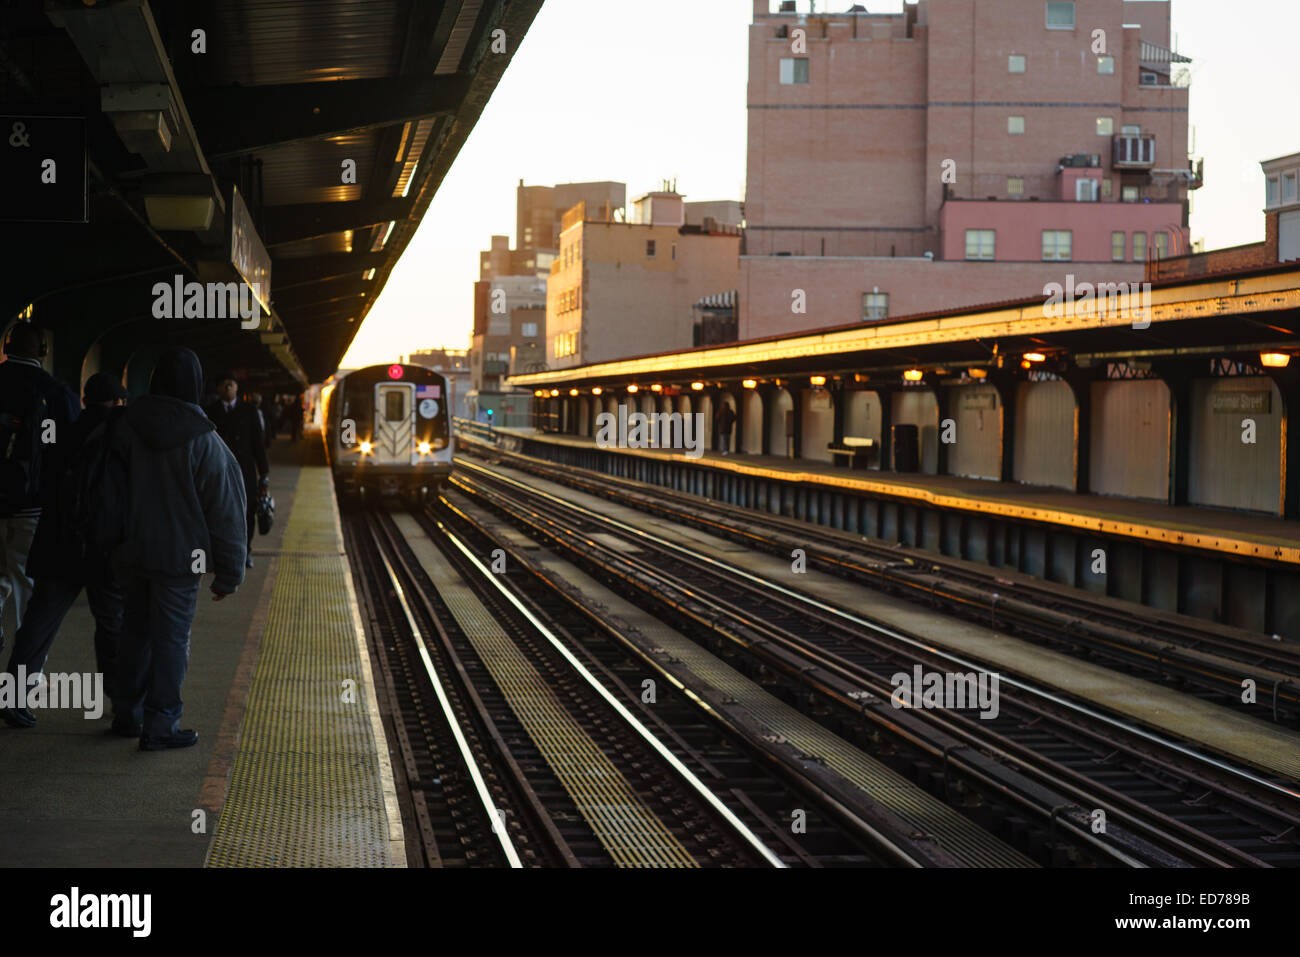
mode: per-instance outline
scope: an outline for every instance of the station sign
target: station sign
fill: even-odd
[[[26,115],[0,115],[0,221],[62,222],[87,223],[87,169],[85,119],[81,117]]]
[[[1263,390],[1220,392],[1212,396],[1212,412],[1226,414],[1247,413],[1270,414],[1272,393],[1271,389]]]
[[[271,259],[259,234],[237,187],[231,185],[228,207],[228,235],[231,265],[253,292],[254,296],[267,314],[271,312],[270,301],[270,287]]]
[[[990,411],[996,409],[997,394],[991,388],[985,387],[980,391],[972,392],[971,389],[981,389],[977,387],[965,387],[959,401],[963,410],[969,410]]]

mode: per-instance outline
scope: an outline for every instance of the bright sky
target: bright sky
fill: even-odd
[[[602,180],[627,182],[629,199],[672,177],[690,201],[744,198],[746,138],[747,28],[752,19],[752,0],[657,0],[651,5],[615,0],[547,0],[343,362],[350,367],[394,361],[397,356],[425,347],[468,348],[479,255],[494,234],[510,235],[514,246],[515,189],[521,177],[530,185]],[[1300,58],[1294,53],[1300,9],[1295,0],[1172,0],[1177,50],[1192,58],[1191,118],[1196,155],[1205,157],[1205,186],[1193,195],[1191,232],[1211,249],[1262,240],[1264,182],[1258,161],[1300,151],[1300,123],[1294,114],[1294,91],[1300,87]],[[863,0],[871,12],[898,12],[902,0]],[[833,0],[818,9],[846,10],[852,0]]]

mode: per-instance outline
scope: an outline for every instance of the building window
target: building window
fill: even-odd
[[[1112,234],[1112,261],[1121,262],[1125,260],[1127,240],[1126,233],[1122,231],[1114,231]]]
[[[1042,235],[1042,260],[1047,261],[1070,261],[1072,254],[1072,231],[1066,230],[1043,230]]]
[[[1098,74],[1107,75],[1113,75],[1115,72],[1115,62],[1113,56],[1099,56],[1097,62],[1097,70]]]
[[[1067,2],[1056,2],[1056,0],[1050,0],[1046,4],[1046,29],[1075,30],[1075,3],[1071,0]]]
[[[987,229],[966,229],[965,234],[965,259],[970,260],[978,260],[991,261],[995,259],[995,230]]]
[[[521,335],[526,338],[535,338],[538,334],[538,324],[535,322],[526,322],[521,324]]]
[[[1109,136],[1113,135],[1113,119],[1109,117],[1098,117],[1096,120],[1096,134],[1102,136]]]
[[[1279,180],[1277,176],[1267,178],[1266,185],[1266,206],[1271,207],[1278,204],[1279,200]]]
[[[524,239],[525,245],[532,245],[533,232],[531,227],[526,227],[524,231]]]
[[[1297,201],[1297,175],[1294,171],[1282,175],[1282,200],[1283,204],[1290,203]]]
[[[1151,86],[1158,85],[1160,77],[1157,73],[1148,71],[1140,71],[1140,85],[1147,86]]]
[[[646,240],[646,257],[652,258],[656,256],[656,240]]]
[[[555,358],[561,358],[577,354],[577,331],[571,331],[558,334],[554,338]]]
[[[1154,233],[1154,258],[1159,259],[1166,258],[1168,253],[1168,233],[1162,231]]]
[[[671,245],[671,259],[676,262],[678,250],[678,244],[674,242]]]
[[[809,58],[781,58],[780,63],[780,84],[785,85],[800,85],[809,83]]]
[[[1099,181],[1094,179],[1080,179],[1076,181],[1076,201],[1081,202],[1096,202],[1099,198]]]
[[[1112,181],[1108,178],[1102,180],[1101,185],[1101,190],[1102,196],[1108,198],[1113,194]]]
[[[1009,177],[1007,181],[1007,195],[1020,196],[1024,194],[1024,179],[1020,177]]]
[[[1027,62],[1025,55],[1017,55],[1013,54],[1008,56],[1008,72],[1012,74],[1025,74]]]
[[[1139,188],[1136,186],[1124,186],[1122,189],[1122,194],[1121,198],[1123,202],[1130,203],[1136,203],[1139,199]]]
[[[875,292],[863,294],[863,320],[880,320],[888,317],[888,311],[889,295]]]
[[[1022,116],[1009,116],[1007,128],[1009,134],[1020,135],[1025,133],[1025,118]]]
[[[1136,262],[1145,261],[1147,256],[1147,236],[1145,232],[1136,232],[1133,238],[1133,260]]]

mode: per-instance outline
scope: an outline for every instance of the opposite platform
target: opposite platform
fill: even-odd
[[[1097,533],[1300,565],[1300,524],[1263,514],[1190,506],[1172,506],[1158,502],[1079,493],[1032,485],[944,475],[851,469],[821,462],[762,455],[705,453],[695,460],[678,451],[651,449],[608,449],[619,454],[657,458],[763,478],[818,485],[956,510],[1085,530]],[[596,448],[592,437],[547,433],[527,428],[495,428],[499,436],[577,448]]]

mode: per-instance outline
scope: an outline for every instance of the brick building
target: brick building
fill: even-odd
[[[511,391],[504,379],[509,375],[512,352],[517,348],[540,347],[546,336],[546,281],[532,276],[501,276],[490,280],[482,280],[475,284],[475,313],[470,358],[472,387],[474,391],[491,393]]]
[[[1200,173],[1187,156],[1188,60],[1170,49],[1170,4],[1159,0],[1089,0],[1088,4],[1050,0],[920,0],[899,14],[870,14],[858,5],[844,13],[809,13],[786,1],[773,13],[767,0],[755,0],[750,37],[749,118],[745,248],[741,263],[739,335],[751,338],[834,324],[1035,295],[1070,272],[1080,281],[1141,281],[1146,259],[1188,251],[1188,190],[1200,186]]]
[[[666,188],[635,199],[628,221],[617,221],[580,203],[563,215],[559,257],[552,265],[547,291],[547,364],[555,369],[635,355],[691,347],[695,335],[695,305],[704,297],[737,289],[741,235],[740,225],[720,222],[708,212],[739,212],[739,203],[688,204],[676,191]]]

